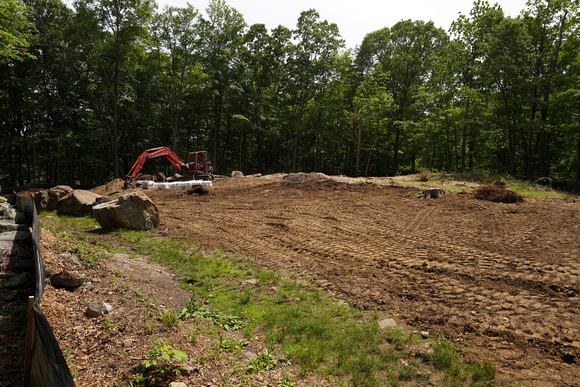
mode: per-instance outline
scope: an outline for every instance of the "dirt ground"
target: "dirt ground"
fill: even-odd
[[[418,188],[403,188],[389,179],[373,179],[374,183],[361,184],[353,179],[300,174],[296,175],[216,179],[208,195],[196,195],[185,189],[147,191],[160,209],[162,232],[192,241],[198,241],[207,248],[217,248],[253,257],[255,262],[273,268],[288,268],[316,277],[318,285],[334,295],[369,309],[377,308],[418,329],[439,332],[463,346],[465,355],[472,359],[488,358],[496,365],[500,378],[510,383],[543,386],[577,386],[580,379],[580,198],[528,198],[522,203],[505,204],[479,200],[468,193],[450,193],[438,199],[417,199]]]

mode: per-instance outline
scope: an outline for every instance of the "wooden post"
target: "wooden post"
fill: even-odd
[[[24,369],[24,381],[23,383],[24,387],[29,387],[30,381],[30,373],[31,355],[31,351],[33,343],[33,322],[34,324],[33,314],[34,296],[29,296],[28,303],[27,325],[26,336],[25,356]]]

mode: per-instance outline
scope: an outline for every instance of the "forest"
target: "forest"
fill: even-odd
[[[125,175],[143,149],[167,145],[185,160],[189,151],[209,150],[217,174],[239,170],[245,173],[316,172],[354,176],[390,176],[421,171],[490,171],[527,179],[548,178],[580,183],[580,0],[529,0],[517,18],[506,15],[498,4],[475,0],[469,14],[459,16],[447,32],[430,21],[404,20],[370,33],[354,48],[346,48],[337,25],[321,18],[315,9],[303,10],[294,27],[281,26],[268,30],[264,24],[247,25],[242,14],[222,0],[212,0],[204,11],[191,6],[158,8],[153,0],[76,0],[71,8],[60,0],[0,0],[0,186],[7,187],[33,182],[97,184]],[[145,170],[172,172],[166,159],[148,163]]]

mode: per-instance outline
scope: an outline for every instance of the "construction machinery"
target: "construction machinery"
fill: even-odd
[[[165,156],[178,171],[178,173],[189,179],[208,180],[212,179],[213,168],[208,151],[203,151],[189,152],[188,157],[188,162],[186,163],[179,158],[172,150],[167,147],[158,147],[143,151],[134,164],[130,171],[126,176],[126,181],[129,182],[138,175],[146,161],[153,158]]]

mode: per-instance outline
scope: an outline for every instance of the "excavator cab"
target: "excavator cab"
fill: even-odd
[[[188,155],[188,168],[190,173],[207,173],[209,174],[213,172],[213,166],[210,159],[208,151],[198,151],[196,152],[190,152]]]

